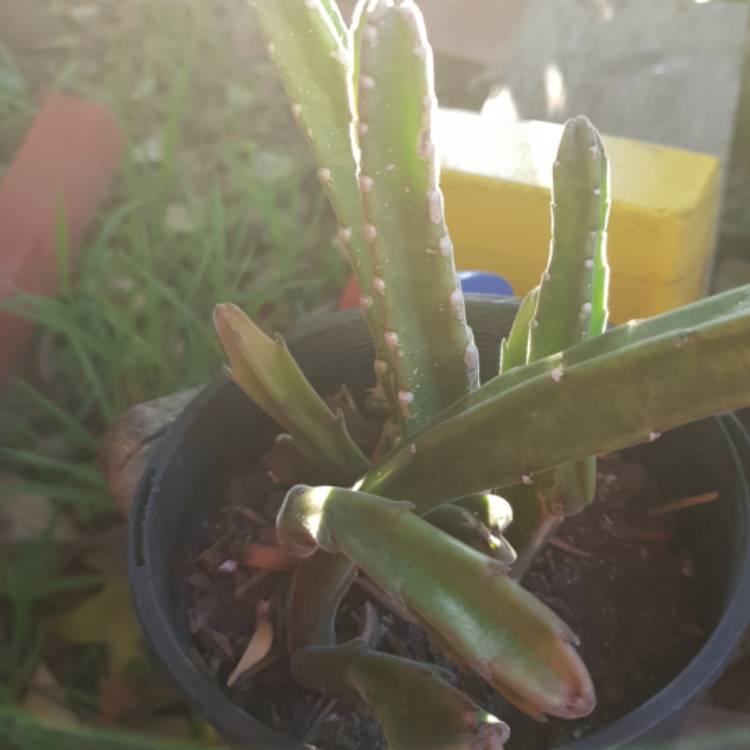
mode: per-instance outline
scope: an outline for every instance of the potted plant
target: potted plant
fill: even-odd
[[[230,362],[229,375],[282,430],[281,441],[319,468],[320,483],[290,488],[275,519],[276,537],[285,555],[296,560],[282,610],[290,674],[301,685],[326,695],[357,695],[375,711],[390,748],[501,748],[510,729],[428,664],[377,650],[362,634],[341,641],[336,631],[337,611],[359,568],[399,611],[420,624],[460,669],[477,674],[520,710],[536,719],[586,717],[596,706],[596,691],[569,626],[517,581],[562,520],[590,504],[596,491],[596,456],[639,444],[659,444],[662,432],[750,402],[750,288],[736,290],[651,319],[607,330],[606,228],[609,210],[609,165],[599,136],[585,117],[567,122],[554,168],[550,262],[537,287],[515,309],[503,303],[477,303],[468,321],[445,222],[431,124],[435,106],[431,53],[419,10],[411,0],[361,0],[349,31],[332,0],[256,0],[252,5],[290,97],[293,112],[307,135],[362,293],[361,305],[371,336],[371,345],[347,318],[295,341],[294,358],[281,339],[270,340],[233,305],[218,305],[214,322]],[[243,413],[237,393],[223,383],[211,387],[191,406],[145,474],[131,518],[131,572],[138,608],[150,639],[191,700],[228,734],[255,747],[300,748],[300,742],[261,726],[210,683],[190,660],[181,564],[205,539],[209,510],[188,522],[218,472],[262,452],[274,435],[269,423]],[[695,460],[680,469],[685,476],[722,484],[723,511],[713,535],[746,526],[746,493],[738,457],[718,422],[700,432],[712,464]],[[384,412],[379,459],[371,461],[318,392],[343,384],[368,397]],[[701,678],[680,686],[680,706],[697,693],[726,658],[746,619],[726,599],[717,604],[717,631],[703,650]],[[634,722],[639,728],[581,741],[574,747],[610,747],[662,724],[665,712],[651,705]],[[249,667],[265,656],[273,636],[273,614],[260,608],[245,656]],[[738,551],[717,567],[733,570],[732,597],[748,590],[747,557]],[[694,433],[687,427],[665,439],[670,455],[694,456]],[[480,363],[491,376],[498,360],[500,374],[480,382]],[[503,536],[506,531],[519,551],[518,558]],[[717,467],[733,477],[728,486]],[[320,359],[304,347],[320,347]]]

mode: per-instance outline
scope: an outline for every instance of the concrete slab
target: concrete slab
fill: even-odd
[[[525,0],[475,0],[468,4],[463,0],[429,0],[418,3],[424,15],[431,44],[436,51],[483,66],[496,64],[500,60],[499,55],[507,39],[516,32],[527,8],[532,4]]]
[[[438,51],[485,66],[485,84],[508,91],[520,119],[560,121],[579,113],[586,113],[603,133],[709,153],[726,161],[734,123],[749,10],[745,5],[717,3],[697,4],[688,0],[544,0],[510,0],[502,3],[476,0],[468,11],[464,0],[433,0],[422,4],[432,42]]]
[[[712,293],[717,293],[746,284],[750,284],[750,260],[740,257],[728,257],[722,259],[717,265],[715,269],[711,287]]]

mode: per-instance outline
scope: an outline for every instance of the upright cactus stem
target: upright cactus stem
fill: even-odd
[[[290,102],[292,112],[308,142],[318,167],[318,177],[329,198],[340,226],[339,235],[361,291],[360,305],[370,326],[379,361],[385,361],[391,356],[385,344],[380,299],[373,286],[374,274],[369,249],[368,234],[358,182],[354,124],[354,94],[352,84],[353,59],[346,28],[334,0],[252,0],[250,4],[267,43],[268,53],[278,69]],[[381,370],[375,372],[394,417],[400,414],[397,392]]]
[[[528,349],[529,362],[561,351],[605,330],[608,314],[608,266],[606,254],[607,223],[610,209],[610,171],[609,162],[599,135],[587,118],[580,116],[566,122],[553,169],[552,207],[552,236],[548,265],[542,277],[535,312],[530,322]],[[546,515],[573,514],[593,500],[596,488],[596,458],[588,457],[576,464],[558,467],[553,482],[545,482],[550,488],[546,496],[538,495],[543,502],[541,517],[545,520],[539,534],[546,534],[549,523]]]
[[[352,143],[352,93],[348,75],[351,63],[344,23],[334,2],[319,0],[251,0],[250,4],[266,41],[269,55],[279,70],[294,116],[307,139],[319,168],[318,175],[329,196],[340,223],[346,246],[351,251],[354,270],[362,270],[364,278],[369,276],[369,259],[362,236],[363,227],[361,202],[356,185],[356,164]]]
[[[552,207],[553,231],[548,266],[542,277],[535,314],[531,322],[529,349],[529,362],[547,356],[604,331],[606,325],[608,275],[606,255],[606,228],[609,212],[609,163],[599,135],[587,118],[580,116],[566,122],[553,170]]]
[[[435,107],[432,55],[420,11],[411,0],[395,3],[382,0],[363,0],[357,10],[354,37],[360,40],[357,89],[360,160],[359,183],[366,219],[366,234],[372,260],[374,294],[381,303],[385,331],[383,341],[390,356],[379,365],[398,391],[404,433],[411,433],[478,384],[478,353],[465,317],[464,302],[454,266],[452,245],[445,223],[432,128]]]

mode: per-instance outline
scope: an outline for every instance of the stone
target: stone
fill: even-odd
[[[115,499],[117,507],[123,517],[127,516],[136,488],[150,457],[179,414],[198,393],[202,387],[195,387],[133,406],[120,417],[109,429],[102,439],[100,447],[100,461],[110,491]]]
[[[498,51],[518,29],[527,6],[532,5],[526,0],[506,0],[502,2],[483,0],[473,0],[468,11],[466,0],[432,0],[426,3],[420,3],[431,44],[436,51],[457,59],[469,61],[481,65],[497,63]]]

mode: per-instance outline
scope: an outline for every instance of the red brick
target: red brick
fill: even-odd
[[[107,195],[110,182],[123,154],[126,141],[111,116],[98,105],[79,99],[53,94],[45,100],[0,186],[0,300],[4,300],[17,289],[44,294],[55,294],[58,277],[57,226],[60,208],[64,206],[68,232],[68,248],[72,259],[87,229]],[[0,388],[28,344],[34,327],[27,321],[0,311]]]

